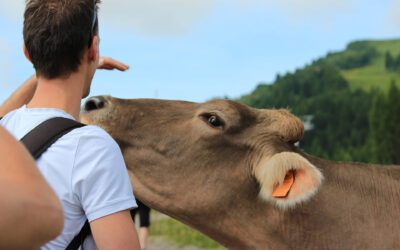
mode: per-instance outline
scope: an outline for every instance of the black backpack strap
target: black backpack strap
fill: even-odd
[[[75,250],[79,249],[80,246],[82,246],[82,250],[83,250],[83,243],[86,237],[90,235],[91,235],[91,230],[89,222],[87,220],[79,233],[79,234],[74,237],[74,238],[67,247],[66,250]]]
[[[63,136],[74,129],[86,126],[83,124],[68,118],[57,117],[48,120],[40,124],[23,137],[20,141],[23,143],[34,158],[36,160],[54,143]],[[87,220],[79,233],[71,242],[66,249],[69,250],[76,250],[82,245],[83,249],[83,243],[86,237],[91,234],[90,224]]]
[[[21,141],[23,143],[34,158],[36,160],[55,142],[64,135],[76,128],[83,127],[85,125],[71,119],[59,117],[57,117],[48,120],[40,124],[22,138]]]

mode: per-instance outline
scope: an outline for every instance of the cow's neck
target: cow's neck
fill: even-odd
[[[325,177],[324,181],[319,191],[311,200],[292,210],[284,212],[267,203],[262,201],[257,197],[244,192],[242,196],[238,195],[236,204],[227,206],[227,210],[214,211],[208,218],[204,217],[186,222],[208,235],[212,235],[214,239],[222,243],[230,249],[308,249],[312,248],[323,249],[344,249],[350,246],[367,249],[379,245],[386,249],[393,248],[394,241],[400,244],[398,237],[399,233],[400,199],[400,167],[370,166],[372,165],[335,163],[315,158],[310,160],[321,169]]]

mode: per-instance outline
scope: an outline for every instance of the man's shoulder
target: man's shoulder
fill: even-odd
[[[97,126],[91,125],[87,125],[73,130],[71,134],[71,135],[76,136],[83,137],[87,137],[100,138],[105,140],[109,140],[113,141],[112,137],[103,129]]]
[[[70,137],[74,137],[79,139],[79,143],[80,147],[85,146],[98,150],[99,148],[108,149],[112,149],[116,147],[119,148],[117,144],[113,138],[103,129],[97,126],[90,125],[86,125],[86,126],[79,128],[75,129],[66,136]]]
[[[12,119],[15,115],[19,113],[19,111],[21,108],[17,109],[11,111],[4,115],[5,116],[0,117],[1,118],[0,120],[0,124],[5,124],[7,120],[8,121],[10,119]]]

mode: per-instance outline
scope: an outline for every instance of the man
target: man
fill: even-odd
[[[33,64],[36,71],[37,83],[33,97],[29,98],[30,91],[36,82],[34,78],[29,80],[5,105],[16,103],[14,96],[20,96],[21,100],[30,99],[27,105],[11,112],[4,116],[0,123],[14,135],[18,140],[39,124],[53,117],[61,117],[78,120],[80,109],[81,99],[89,94],[92,78],[99,64],[99,44],[97,14],[97,0],[28,0],[24,16],[24,54]],[[128,211],[136,205],[120,149],[105,131],[95,126],[87,126],[70,131],[49,148],[37,161],[39,169],[55,191],[62,203],[65,219],[63,233],[54,240],[45,245],[42,249],[65,249],[82,227],[87,219],[89,220],[93,238],[89,237],[84,242],[84,249],[95,249],[96,245],[100,249],[140,249],[136,231]],[[105,59],[101,68],[122,68],[110,59]]]
[[[40,173],[32,158],[22,144],[18,142],[0,126],[0,222],[0,249],[36,249],[56,237],[61,233],[63,226],[63,213],[61,205],[56,195]]]
[[[146,250],[147,248],[147,243],[149,234],[150,220],[150,208],[140,201],[140,200],[136,199],[136,204],[137,202],[138,207],[130,211],[133,220],[135,223],[135,216],[138,211],[139,215],[140,221],[139,230],[139,240],[141,248],[141,250]]]

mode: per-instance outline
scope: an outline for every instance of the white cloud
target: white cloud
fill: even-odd
[[[192,25],[212,11],[214,5],[218,3],[231,4],[239,5],[239,7],[256,7],[261,4],[280,9],[288,15],[291,19],[295,21],[322,10],[326,13],[327,19],[333,11],[347,8],[354,0],[129,0],[103,0],[101,11],[101,17],[105,24],[112,24],[113,27],[119,27],[125,29],[133,29],[140,32],[154,34],[177,34],[186,32],[192,28]]]
[[[101,6],[100,16],[103,23],[107,25],[109,24],[113,27],[123,28],[124,30],[129,29],[148,34],[180,34],[189,31],[195,23],[210,12],[214,4],[215,0],[129,0],[104,0]]]
[[[315,23],[315,26],[319,27],[326,31],[331,29],[334,22],[334,18],[337,13],[354,8],[354,4],[355,0],[233,0],[240,4],[256,8],[259,7],[270,8],[278,10],[280,14],[285,15],[281,18],[288,20],[295,25],[300,24],[311,17],[315,19],[316,17],[319,21]]]
[[[261,4],[271,8],[278,8],[292,20],[296,22],[310,15],[325,13],[321,22],[329,22],[329,19],[335,11],[339,11],[349,7],[355,0],[102,0],[100,15],[102,24],[112,28],[127,31],[131,30],[145,34],[166,35],[173,35],[185,33],[191,30],[193,26],[200,20],[212,12],[213,8],[216,4],[222,3],[226,5],[232,4],[239,5],[239,7],[255,8]],[[25,0],[0,0],[0,12],[6,16],[15,20],[21,20],[23,15],[24,5]]]
[[[180,34],[189,31],[196,22],[211,12],[214,6],[219,3],[239,5],[239,7],[256,8],[260,5],[279,9],[291,20],[295,23],[302,19],[306,18],[310,15],[325,13],[320,23],[326,27],[331,24],[333,15],[336,11],[340,11],[347,8],[352,5],[353,0],[129,0],[131,1],[123,0],[104,0],[102,5],[101,16],[104,24],[122,28],[126,30],[132,29],[147,34]]]
[[[0,13],[10,19],[19,21],[22,20],[23,16],[24,9],[25,5],[25,0],[0,0]]]
[[[394,0],[393,2],[392,0],[392,5],[389,9],[388,19],[389,25],[390,25],[399,30],[400,30],[400,14],[399,16],[400,10],[400,1],[396,0]]]
[[[349,7],[353,1],[351,0],[260,0],[264,3],[275,5],[286,10],[291,14],[300,17],[322,10],[327,13],[337,10],[341,10],[345,9]],[[258,1],[254,0],[252,1]]]
[[[100,7],[100,13],[101,23],[114,28],[119,28],[123,30],[133,30],[147,34],[155,34],[159,35],[168,34],[179,34],[189,31],[195,23],[210,12],[215,2],[220,0],[102,0]],[[25,4],[25,0],[0,0],[0,13],[10,19],[21,21],[23,17],[24,8]]]

